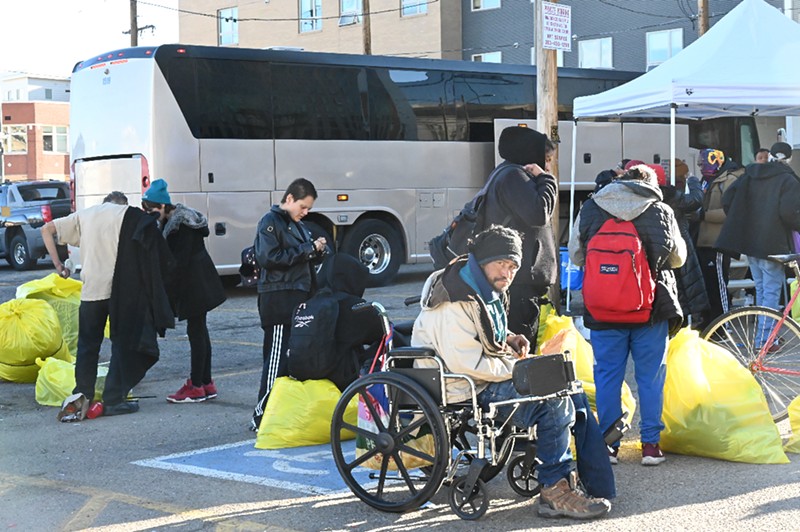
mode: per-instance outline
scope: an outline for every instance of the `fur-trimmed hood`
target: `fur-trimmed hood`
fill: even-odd
[[[208,236],[208,221],[205,215],[194,209],[188,207],[182,204],[176,204],[176,208],[164,226],[163,233],[164,237],[168,236],[179,229],[180,225],[186,225],[188,228],[201,230],[204,236]]]

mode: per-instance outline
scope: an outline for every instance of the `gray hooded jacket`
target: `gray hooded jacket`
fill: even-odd
[[[650,267],[657,281],[656,293],[650,322],[670,321],[671,329],[679,326],[682,321],[682,314],[678,300],[676,282],[672,269],[682,266],[686,259],[687,250],[672,209],[662,201],[662,194],[658,187],[647,182],[635,180],[617,180],[603,188],[583,205],[575,222],[569,244],[569,251],[572,262],[580,267],[584,264],[587,243],[607,220],[612,217],[628,221],[632,221],[643,243]],[[634,328],[642,325],[596,322],[586,310],[584,318],[586,326],[592,329]]]

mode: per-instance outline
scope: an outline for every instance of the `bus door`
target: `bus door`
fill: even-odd
[[[243,249],[252,245],[255,235],[255,228],[258,222],[271,206],[271,194],[275,185],[273,144],[272,140],[214,139],[201,139],[200,144],[200,189],[207,197],[210,236],[207,241],[209,252],[220,274],[234,274],[240,265],[237,261]]]

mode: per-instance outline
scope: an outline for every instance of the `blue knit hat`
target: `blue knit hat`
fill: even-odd
[[[162,204],[167,204],[171,205],[171,199],[167,189],[167,184],[165,180],[161,179],[157,179],[151,183],[149,188],[144,193],[142,199],[155,203]]]

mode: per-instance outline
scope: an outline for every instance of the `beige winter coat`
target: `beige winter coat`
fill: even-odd
[[[475,381],[476,393],[480,393],[490,382],[501,382],[511,379],[513,366],[516,359],[506,343],[501,345],[494,341],[494,336],[487,310],[476,294],[466,299],[453,298],[444,285],[442,278],[446,271],[456,277],[458,263],[444,270],[435,272],[427,279],[422,292],[421,311],[414,324],[411,342],[414,347],[427,347],[432,349],[443,359],[447,372],[467,375]],[[448,379],[446,383],[447,399],[449,403],[471,400],[470,385],[463,379]],[[435,362],[421,361],[416,364],[421,367],[433,367]]]
[[[711,184],[708,190],[706,190],[704,200],[704,207],[705,215],[703,221],[700,222],[697,244],[696,248],[702,247],[713,248],[719,235],[726,216],[722,206],[722,198],[725,192],[744,172],[744,167],[736,170],[727,172],[717,177]]]

